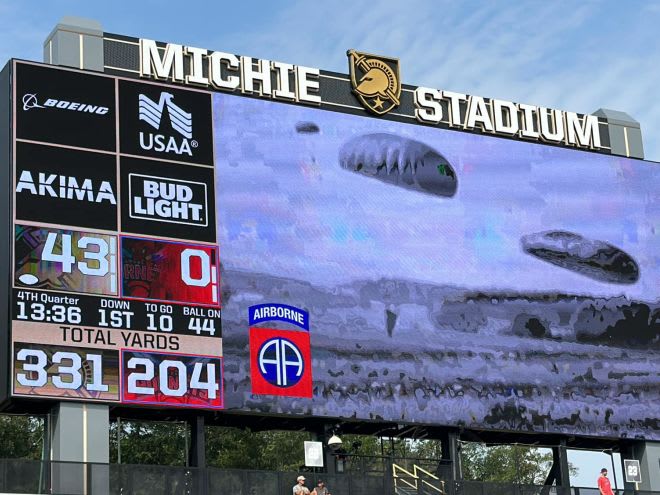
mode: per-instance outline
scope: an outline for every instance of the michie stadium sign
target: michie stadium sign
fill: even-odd
[[[154,40],[140,39],[140,76],[211,88],[224,91],[239,91],[244,94],[258,94],[272,99],[294,101],[307,104],[321,104],[323,100],[318,93],[320,70],[232,54],[168,43],[161,51]],[[419,122],[431,124],[445,123],[452,127],[557,143],[583,148],[602,149],[598,120],[595,115],[585,115],[506,101],[429,88],[419,87],[414,90],[414,115]],[[362,54],[351,49],[349,53],[354,89],[364,106],[376,114],[384,114],[397,107],[401,90],[397,60]],[[354,75],[359,69],[363,70],[358,84]]]
[[[194,407],[215,418],[230,413],[471,428],[475,429],[658,440],[660,276],[659,177],[657,164],[616,154],[609,119],[402,83],[399,59],[348,50],[345,74],[182,45],[103,34],[103,65],[97,72],[11,60],[0,78],[4,114],[2,184],[5,209],[0,266],[6,284],[2,291],[3,405],[16,411],[59,401],[95,402],[148,416],[163,408],[172,416]]]

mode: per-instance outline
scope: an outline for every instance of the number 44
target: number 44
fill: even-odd
[[[188,329],[195,332],[198,336],[205,332],[212,336],[216,335],[215,334],[215,324],[214,320],[205,318],[193,317],[189,320]]]

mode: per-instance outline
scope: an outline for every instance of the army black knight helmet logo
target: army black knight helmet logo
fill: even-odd
[[[399,71],[399,63],[398,59],[362,53],[350,49],[347,53],[349,58],[350,74],[353,91],[366,109],[378,115],[382,115],[388,112],[400,104],[401,87]]]

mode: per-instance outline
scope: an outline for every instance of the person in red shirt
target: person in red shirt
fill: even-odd
[[[608,472],[606,468],[602,468],[600,472],[600,476],[598,479],[598,487],[601,495],[613,495],[613,493],[609,479],[607,477]]]

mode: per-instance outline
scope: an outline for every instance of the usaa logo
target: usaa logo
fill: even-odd
[[[174,95],[167,92],[161,92],[158,102],[152,100],[144,94],[139,94],[139,120],[143,121],[156,130],[160,130],[164,114],[167,109],[169,123],[174,135],[167,135],[160,133],[139,131],[139,145],[143,150],[177,154],[193,157],[192,149],[198,147],[198,142],[192,138],[193,123],[191,114],[174,103]]]
[[[359,52],[355,50],[349,50],[347,54],[349,59],[349,68],[353,92],[364,107],[369,111],[379,116],[389,112],[400,104],[401,88],[398,59]]]

